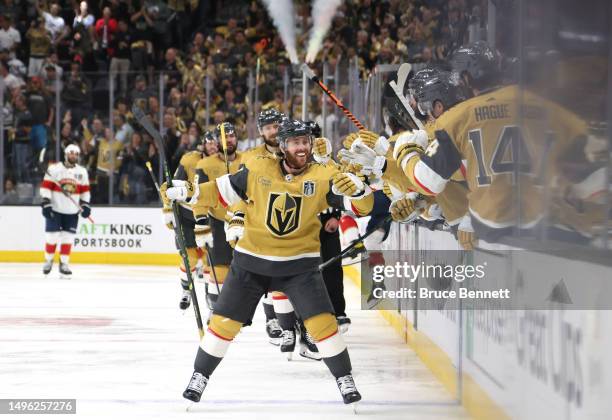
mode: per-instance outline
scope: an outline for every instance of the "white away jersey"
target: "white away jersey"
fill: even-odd
[[[90,186],[87,172],[84,167],[78,165],[68,168],[62,163],[56,163],[49,166],[41,185],[40,194],[42,198],[47,198],[51,200],[52,208],[55,212],[66,214],[74,214],[79,212],[79,208],[75,203],[82,201],[90,203]],[[64,191],[69,194],[75,202],[74,204],[63,192]]]

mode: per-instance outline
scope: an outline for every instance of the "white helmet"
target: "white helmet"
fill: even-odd
[[[67,155],[71,153],[76,153],[80,155],[80,149],[78,145],[74,144],[69,144],[64,150],[64,154]]]

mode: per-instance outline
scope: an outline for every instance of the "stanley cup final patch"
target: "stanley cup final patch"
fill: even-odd
[[[315,193],[315,185],[316,185],[314,181],[304,181],[303,184],[303,194],[305,197],[309,197],[314,195]]]

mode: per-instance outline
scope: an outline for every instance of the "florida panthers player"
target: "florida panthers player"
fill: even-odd
[[[45,263],[43,269],[45,275],[49,274],[52,269],[55,252],[58,242],[60,243],[60,263],[59,270],[61,275],[69,277],[72,273],[68,265],[71,250],[78,223],[79,212],[83,218],[89,218],[91,211],[90,204],[90,187],[86,169],[78,164],[80,150],[77,145],[71,144],[64,149],[65,161],[49,165],[39,191],[42,198],[42,212],[45,219],[46,244],[45,249]]]

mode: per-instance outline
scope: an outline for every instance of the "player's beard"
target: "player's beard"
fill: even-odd
[[[264,136],[262,136],[265,144],[270,148],[274,149],[278,149],[279,146],[278,143],[276,136],[273,137],[269,139]]]
[[[227,152],[228,156],[229,156],[233,155],[236,151],[237,147],[236,145],[228,145],[227,148]],[[220,144],[219,147],[219,153],[224,155],[223,148]]]
[[[304,153],[304,156],[298,156],[298,153],[293,154],[286,151],[284,152],[286,165],[295,170],[301,170],[305,168],[309,160],[312,151],[298,152],[300,153]]]
[[[67,156],[65,160],[67,165],[70,166],[74,166],[76,165],[78,161],[78,157],[73,157]]]

